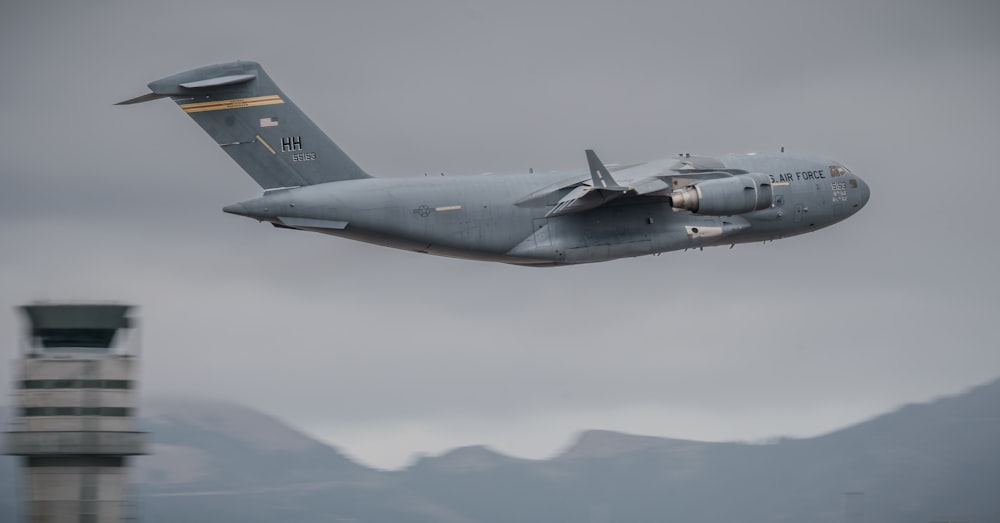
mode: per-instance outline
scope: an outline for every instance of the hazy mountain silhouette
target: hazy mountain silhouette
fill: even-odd
[[[136,503],[143,520],[236,522],[319,521],[474,523],[549,522],[782,521],[844,522],[844,492],[863,492],[865,522],[930,521],[943,518],[1000,522],[1000,380],[953,397],[905,407],[866,422],[816,438],[778,440],[764,444],[699,442],[597,431],[584,432],[561,454],[549,460],[527,460],[509,457],[480,446],[463,447],[435,457],[425,457],[403,471],[374,471],[350,460],[335,449],[305,436],[270,417],[236,405],[187,401],[154,401],[143,407],[143,429],[151,431],[154,455],[136,460]],[[14,520],[14,458],[0,459],[0,521]]]

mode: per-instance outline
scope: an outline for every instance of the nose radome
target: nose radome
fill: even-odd
[[[865,206],[869,200],[870,196],[870,189],[867,183],[859,177],[856,177],[858,184],[858,197],[858,209]]]
[[[245,206],[241,203],[233,203],[235,204],[228,205],[223,208],[224,212],[243,216],[247,216],[248,212]]]

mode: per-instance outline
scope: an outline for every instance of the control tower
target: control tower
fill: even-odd
[[[38,304],[20,307],[27,320],[20,356],[13,364],[17,411],[11,431],[5,434],[5,453],[22,457],[21,487],[24,521],[32,523],[100,523],[133,520],[127,497],[127,465],[129,457],[144,454],[144,434],[136,431],[135,412],[137,381],[136,340],[128,339],[132,326],[128,313],[131,307],[126,305],[88,305]]]

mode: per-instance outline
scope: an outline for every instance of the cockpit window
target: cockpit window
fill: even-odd
[[[837,177],[845,175],[851,173],[846,167],[838,165],[831,165],[829,168],[831,177]]]

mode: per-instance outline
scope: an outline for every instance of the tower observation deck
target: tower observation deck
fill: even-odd
[[[21,307],[27,326],[19,357],[13,364],[17,412],[11,431],[5,433],[5,453],[21,457],[21,479],[25,521],[31,523],[101,523],[133,520],[127,497],[127,463],[129,457],[146,453],[144,433],[136,431],[135,416],[137,381],[137,341],[129,339],[132,326],[128,305],[90,305],[40,304]]]

